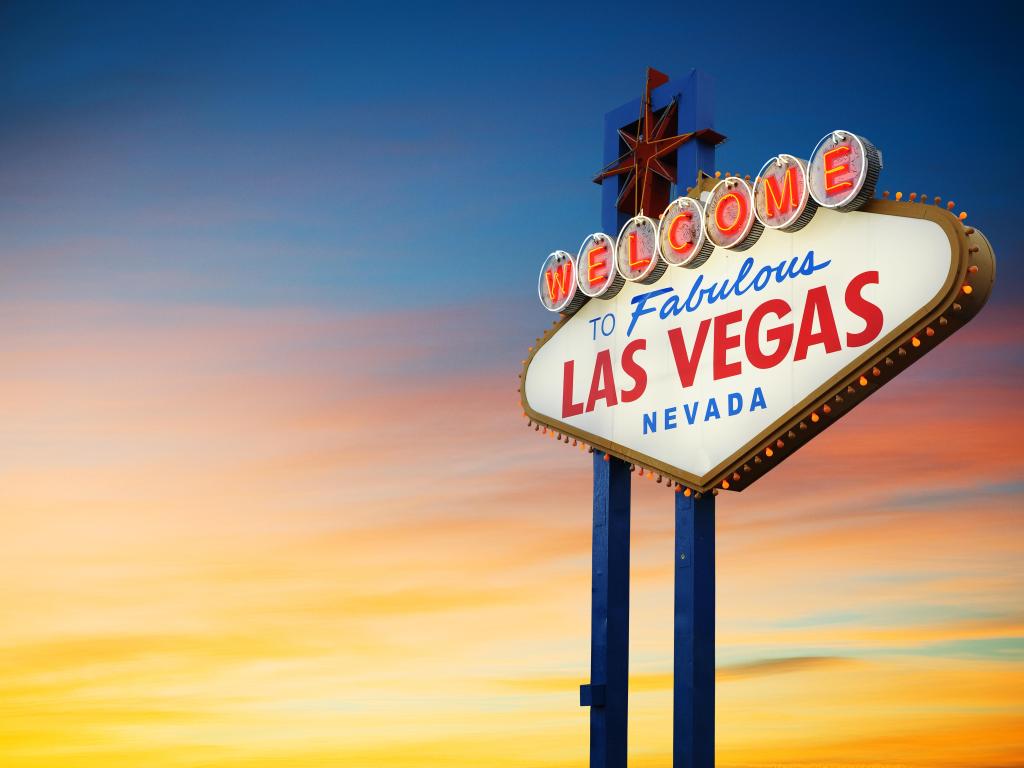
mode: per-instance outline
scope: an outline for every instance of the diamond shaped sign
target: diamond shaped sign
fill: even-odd
[[[797,231],[766,227],[744,249],[741,232],[720,246],[743,212],[728,213],[730,191],[717,191],[727,212],[709,225],[709,242],[684,244],[703,251],[701,259],[681,259],[651,270],[635,235],[611,253],[620,259],[618,289],[588,300],[580,293],[574,297],[575,314],[561,319],[533,348],[524,368],[521,395],[523,409],[533,425],[583,442],[701,493],[716,488],[742,490],[974,316],[987,299],[994,275],[994,257],[985,237],[940,206],[875,199],[848,213],[821,206]],[[575,256],[575,273],[608,283],[593,249]],[[702,200],[715,202],[705,185]],[[629,266],[637,267],[637,278],[630,278]]]

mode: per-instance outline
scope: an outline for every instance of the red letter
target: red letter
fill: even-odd
[[[634,360],[634,356],[637,351],[646,349],[646,339],[636,339],[628,344],[623,350],[622,359],[622,367],[624,372],[636,382],[632,388],[621,393],[621,401],[625,403],[635,401],[643,395],[647,385],[647,374],[644,368]]]
[[[729,234],[736,230],[745,220],[747,216],[746,202],[745,197],[734,193],[729,193],[720,198],[715,208],[715,220],[719,230],[723,234]],[[736,215],[731,224],[725,225],[722,214],[725,202],[731,198],[736,201]]]
[[[617,398],[609,349],[598,353],[586,408],[587,412],[593,411],[598,399],[604,399],[608,407],[617,405]]]
[[[740,335],[727,335],[728,326],[742,321],[742,310],[735,310],[718,316],[714,319],[714,379],[718,380],[740,374],[742,369],[741,362],[727,363],[726,356],[728,351],[740,346]]]
[[[773,367],[782,361],[788,353],[793,339],[793,327],[791,323],[772,328],[767,331],[767,340],[778,342],[776,350],[767,356],[762,352],[760,346],[760,325],[765,316],[770,313],[774,314],[780,319],[786,317],[791,311],[790,305],[782,299],[771,299],[758,306],[751,314],[745,332],[745,354],[753,366],[760,369],[767,369]]]
[[[831,196],[840,190],[852,187],[853,183],[850,179],[838,180],[829,179],[831,177],[849,170],[849,165],[839,163],[851,153],[851,147],[847,145],[839,145],[833,149],[825,152],[823,156],[824,177],[826,193]]]
[[[797,184],[797,169],[794,165],[786,169],[785,180],[781,188],[777,179],[771,175],[765,176],[765,186],[766,190],[765,199],[767,216],[774,216],[778,212],[787,212],[798,205]]]
[[[583,403],[572,403],[573,390],[574,360],[569,360],[564,363],[563,372],[562,418],[578,415],[583,413]]]
[[[692,385],[694,380],[697,366],[704,346],[710,323],[710,319],[703,319],[699,325],[692,355],[687,354],[685,341],[680,327],[669,330],[668,335],[681,384],[684,388]]]
[[[608,252],[608,247],[605,245],[600,245],[587,251],[588,278],[589,284],[592,287],[601,283],[607,277],[608,273],[606,270],[600,274],[595,275],[595,270],[602,268],[607,266],[607,258],[602,258],[596,261],[594,256],[602,256]]]
[[[689,211],[684,211],[674,217],[669,226],[668,233],[668,241],[671,248],[677,253],[684,254],[688,252],[693,246],[693,241],[688,241],[680,242],[678,238],[678,231],[681,225],[692,220],[692,213]]]
[[[646,268],[650,262],[649,258],[637,260],[637,235],[635,231],[631,231],[628,236],[628,243],[629,265],[632,268],[641,271]]]
[[[568,285],[571,278],[570,274],[572,267],[572,263],[567,261],[559,267],[554,267],[546,271],[545,275],[550,298],[553,303],[559,302],[559,295],[568,295]]]
[[[806,358],[809,347],[818,344],[824,344],[826,353],[831,353],[839,350],[841,346],[827,290],[824,286],[819,286],[808,291],[800,326],[793,360],[802,360]],[[820,330],[816,333],[812,331],[816,315],[820,324]]]
[[[879,276],[877,271],[867,271],[855,277],[848,286],[845,293],[845,301],[849,310],[864,320],[866,324],[864,330],[858,333],[847,333],[847,345],[851,347],[863,346],[874,340],[879,334],[883,326],[883,314],[880,308],[863,297],[860,290],[867,284],[879,284]]]

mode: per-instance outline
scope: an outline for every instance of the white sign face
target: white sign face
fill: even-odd
[[[898,338],[953,289],[959,255],[948,232],[933,218],[820,209],[807,226],[793,233],[767,228],[753,246],[743,252],[716,248],[700,269],[669,269],[654,285],[628,281],[613,300],[588,302],[535,351],[524,375],[523,406],[545,424],[661,467],[694,484],[706,483],[789,418],[805,413],[810,401],[841,377],[853,375],[884,345]]]

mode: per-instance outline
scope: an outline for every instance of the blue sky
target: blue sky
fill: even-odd
[[[356,308],[390,302],[407,306],[499,298],[540,319],[531,287],[542,257],[556,246],[572,250],[599,219],[599,189],[588,180],[600,164],[602,113],[639,95],[647,64],[679,76],[696,66],[716,80],[716,127],[730,137],[718,154],[718,168],[753,173],[778,150],[807,155],[821,134],[840,126],[873,138],[886,156],[881,187],[952,198],[983,226],[1001,256],[1019,247],[1009,194],[1022,167],[1015,146],[1020,81],[1009,4],[879,4],[841,11],[809,5],[778,15],[770,3],[738,4],[725,15],[694,5],[630,20],[627,7],[601,4],[474,7],[399,3],[383,14],[371,6],[314,4],[298,9],[266,4],[177,4],[139,8],[134,4],[8,5],[0,14],[0,246],[51,253],[47,271],[4,281],[22,295],[122,292],[136,297],[281,305],[315,303]],[[1012,258],[1001,263],[996,299],[1021,277]]]

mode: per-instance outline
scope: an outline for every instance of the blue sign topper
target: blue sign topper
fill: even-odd
[[[643,96],[606,114],[604,129],[604,168],[595,180],[602,184],[602,228],[613,236],[636,213],[658,216],[669,200],[697,181],[699,172],[714,174],[715,146],[725,138],[712,129],[712,96],[710,79],[694,69],[681,81],[672,81],[649,69]],[[590,768],[627,768],[630,521],[630,464],[595,449],[593,505],[591,681],[580,689],[581,706],[590,706]],[[675,492],[675,542],[673,767],[714,768],[715,500],[713,494],[695,494]],[[670,152],[661,152],[667,145],[674,145]]]
[[[726,139],[713,129],[712,88],[710,78],[694,69],[683,80],[669,81],[666,75],[648,68],[643,96],[605,114],[603,154],[604,166],[593,181],[602,184],[602,229],[613,237],[630,217],[641,212],[657,217],[672,198],[696,183],[700,170],[712,175],[715,164],[715,146]]]

